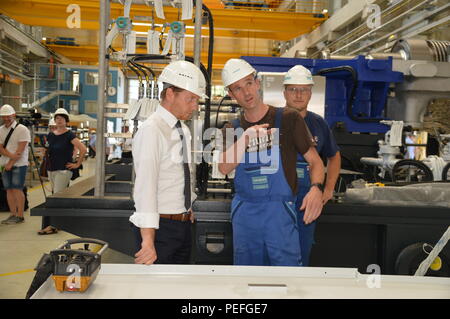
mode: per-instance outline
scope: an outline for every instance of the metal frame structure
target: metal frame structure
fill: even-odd
[[[106,39],[108,26],[110,23],[110,4],[111,0],[100,0],[100,14],[99,21],[100,25],[99,36],[99,50],[98,54],[99,68],[98,93],[97,134],[104,134],[105,130],[105,110],[107,101],[106,94],[106,89],[107,77],[109,66],[109,59],[106,54]],[[194,64],[200,67],[201,50],[202,6],[202,0],[196,0],[194,50]],[[103,197],[105,194],[105,156],[96,156],[96,168],[95,191],[94,196]],[[105,137],[97,139],[97,148],[98,154],[104,154],[105,150]],[[190,127],[192,136],[200,136],[197,125],[195,125],[196,121],[193,120]],[[197,149],[199,141],[196,139],[192,139],[192,150]],[[194,119],[198,118],[198,111],[194,115]],[[196,176],[195,167],[192,175]]]
[[[450,17],[441,15],[450,11],[450,4],[444,4],[438,7],[426,0],[405,0],[390,2],[381,8],[379,19],[382,24],[370,30],[363,19],[359,25],[344,32],[345,28],[356,20],[362,17],[365,8],[371,5],[380,4],[381,1],[371,0],[364,1],[350,0],[345,6],[341,7],[326,21],[320,26],[309,34],[290,41],[283,46],[289,48],[281,55],[285,57],[294,57],[301,53],[310,58],[319,58],[321,53],[328,52],[330,56],[343,55],[349,56],[374,52],[385,52],[391,48],[394,43],[390,37],[408,39],[442,25],[448,24]],[[375,46],[382,40],[386,42]]]

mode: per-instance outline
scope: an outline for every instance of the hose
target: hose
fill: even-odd
[[[347,114],[350,119],[357,122],[366,123],[372,123],[379,122],[383,118],[371,119],[365,119],[357,117],[353,114],[353,105],[356,94],[356,91],[358,83],[358,76],[356,71],[353,67],[346,65],[342,66],[322,69],[316,73],[317,75],[321,75],[334,72],[345,71],[349,72],[351,74],[353,81],[353,85],[347,105]]]
[[[148,68],[143,66],[143,65],[133,62],[133,60],[131,60],[127,63],[129,63],[138,69],[144,74],[147,86],[147,97],[149,97],[148,94],[151,90],[151,87],[150,80],[148,75],[149,74],[144,71],[144,68],[148,70],[150,69]],[[140,91],[141,89],[144,93],[145,91],[145,89],[143,83],[141,85]],[[142,95],[144,96],[145,94],[143,93]],[[153,72],[152,70],[152,74],[154,74]]]
[[[144,92],[145,90],[144,85],[142,80],[142,76],[141,73],[139,73],[138,69],[134,67],[132,63],[129,61],[128,60],[127,65],[137,76],[139,81],[139,94],[138,99],[140,99],[144,96]],[[145,73],[144,71],[144,75],[145,77]]]
[[[232,98],[227,95],[223,97],[220,101],[216,112],[215,125],[214,127],[217,128],[218,124],[218,119],[220,111],[220,108],[222,104],[226,99],[231,100],[231,99]]]

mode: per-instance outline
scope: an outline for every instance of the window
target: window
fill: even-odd
[[[97,106],[98,104],[96,100],[86,100],[85,103],[85,113],[97,113]]]
[[[79,101],[77,100],[70,100],[69,103],[70,109],[70,113],[73,114],[79,114]]]
[[[86,76],[85,81],[86,85],[98,85],[98,72],[86,72]]]
[[[222,97],[227,95],[227,93],[224,87],[225,86],[219,85],[215,85],[211,87],[211,92],[212,98],[215,97]]]
[[[72,74],[72,91],[78,92],[79,90],[79,72],[77,71],[73,71]]]
[[[66,79],[65,78],[65,70],[63,69],[59,69],[59,80],[62,84]]]
[[[87,85],[98,85],[98,76],[99,78],[98,72],[86,72],[85,79],[86,86]],[[110,71],[108,74],[108,86],[112,86],[112,74]]]
[[[130,104],[132,99],[138,100],[138,95],[139,81],[134,79],[131,79],[128,81],[129,85],[129,94],[128,103]]]

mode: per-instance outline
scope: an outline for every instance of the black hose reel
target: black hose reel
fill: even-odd
[[[413,276],[421,263],[427,258],[433,247],[427,243],[421,242],[419,243],[411,244],[403,249],[398,256],[395,263],[395,274],[400,275],[404,275]],[[424,276],[443,277],[450,277],[450,258],[442,252],[441,252],[432,264]]]

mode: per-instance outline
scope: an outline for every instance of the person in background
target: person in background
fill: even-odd
[[[193,112],[198,109],[199,98],[205,97],[206,82],[199,68],[192,63],[185,61],[174,61],[164,68],[158,80],[162,87],[160,103],[155,112],[143,122],[133,139],[132,152],[136,176],[133,196],[136,210],[130,218],[136,241],[135,263],[149,265],[154,263],[163,264],[188,264],[190,260],[192,238],[191,231],[191,222],[195,221],[191,207],[196,195],[193,191],[190,162],[191,138],[188,127],[180,122],[191,119]]]
[[[311,72],[300,64],[291,68],[286,74],[284,80],[284,95],[287,107],[297,109],[305,121],[317,145],[316,148],[320,156],[327,159],[327,169],[326,180],[323,192],[322,199],[324,205],[332,198],[335,185],[340,173],[341,161],[340,152],[334,137],[326,121],[320,116],[307,110],[308,104],[311,98],[311,91],[314,84]],[[297,175],[299,187],[296,203],[298,217],[301,251],[303,266],[308,266],[309,264],[311,250],[314,240],[314,234],[316,222],[306,224],[304,220],[305,211],[301,209],[303,201],[311,186],[310,168],[308,163],[302,155],[298,153],[297,166]]]
[[[121,157],[124,158],[132,158],[132,138],[124,138],[122,143],[121,144],[122,152]],[[127,133],[129,132],[129,128],[128,126],[124,126],[122,131],[124,132],[122,133]]]
[[[235,170],[234,182],[236,193],[232,202],[231,214],[233,233],[234,265],[302,266],[298,229],[294,205],[297,186],[297,179],[295,175],[297,154],[301,153],[309,163],[313,182],[302,206],[306,210],[305,222],[313,222],[322,210],[322,185],[324,174],[323,164],[316,151],[314,142],[303,119],[297,111],[287,108],[275,108],[264,103],[260,94],[260,82],[256,77],[256,70],[243,59],[230,59],[226,63],[222,72],[222,81],[230,97],[236,100],[243,110],[240,120],[233,128],[242,127],[244,132],[231,147],[226,146],[218,169],[224,176]]]
[[[48,124],[48,133],[53,132],[56,130],[56,124],[53,118],[50,118]],[[41,145],[45,146],[48,145],[47,138],[48,135],[41,135],[40,137],[41,141]]]
[[[55,120],[52,117],[49,121],[48,126],[50,132],[54,132],[55,131],[57,127],[56,126]]]
[[[82,143],[75,135],[72,131],[67,128],[69,121],[69,113],[63,108],[58,108],[54,114],[54,120],[56,125],[56,129],[48,134],[47,138],[48,148],[48,152],[50,163],[48,171],[49,179],[51,183],[53,194],[58,193],[68,187],[73,174],[71,170],[76,169],[80,167],[87,151],[86,147]],[[44,217],[43,220],[43,228],[37,233],[40,235],[44,235],[56,233],[57,229],[49,224],[48,218]],[[74,148],[78,150],[78,157],[75,163],[73,161]]]
[[[31,140],[30,133],[27,127],[16,122],[16,113],[14,109],[11,105],[5,104],[0,109],[0,115],[4,123],[0,128],[0,152],[1,156],[0,160],[2,181],[7,194],[7,200],[10,211],[10,216],[5,220],[0,223],[4,224],[16,224],[24,222],[24,217],[25,195],[23,191],[28,164],[28,145]]]
[[[89,157],[94,158],[95,158],[96,154],[96,134],[94,130],[93,132],[91,132],[89,139]]]

